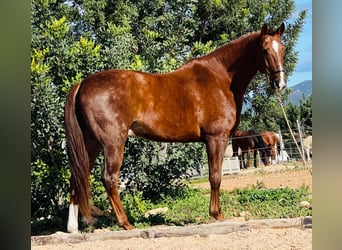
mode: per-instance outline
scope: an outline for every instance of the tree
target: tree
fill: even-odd
[[[102,0],[98,1],[82,0],[32,0],[31,87],[32,94],[31,109],[31,136],[32,218],[56,214],[57,209],[67,204],[70,171],[64,145],[63,110],[66,93],[72,85],[92,73],[109,68],[120,68],[140,70],[151,72],[168,72],[178,67],[190,59],[205,54],[245,33],[260,29],[264,22],[268,22],[274,27],[285,21],[287,26],[284,43],[287,47],[285,62],[285,69],[290,75],[297,63],[297,54],[294,47],[306,16],[304,9],[295,20],[290,19],[295,8],[294,1],[284,0],[261,1],[201,0],[172,1],[168,0]],[[199,157],[204,151],[203,145],[169,144],[166,147],[169,152],[162,161],[156,150],[165,146],[158,143],[148,143],[139,139],[127,142],[132,147],[126,148],[126,156],[123,167],[122,175],[126,177],[133,173],[142,177],[139,184],[131,182],[132,186],[143,188],[154,186],[158,175],[166,174],[171,172],[172,178],[163,176],[170,183],[188,170],[185,166],[198,166],[202,162],[193,162],[193,153]],[[245,117],[247,123],[263,128],[269,127],[276,128],[276,121],[279,114],[274,99],[267,90],[265,78],[259,74],[253,81],[248,91],[246,100],[253,101],[253,107]],[[98,187],[100,171],[95,167],[94,172],[96,178],[92,179],[93,184]],[[161,192],[149,189],[146,196],[151,196]],[[139,149],[145,148],[147,150],[134,150],[135,146]],[[258,119],[252,118],[258,116],[266,119]],[[153,171],[153,177],[147,180]],[[144,170],[137,172],[139,167]],[[258,122],[265,120],[265,124]]]
[[[304,97],[300,100],[300,104],[299,108],[300,112],[300,118],[301,124],[302,124],[311,128],[312,128],[312,96],[311,94],[308,98],[304,98]]]
[[[48,0],[44,1],[33,1],[32,8],[32,31],[31,74],[31,135],[32,139],[31,146],[31,192],[32,196],[31,217],[40,217],[56,213],[59,207],[64,204],[68,196],[69,185],[68,181],[70,174],[65,149],[63,121],[63,109],[66,92],[72,84],[91,72],[96,70],[97,65],[101,63],[100,59],[99,48],[92,40],[82,37],[78,38],[71,33],[71,25],[63,14],[63,9],[56,1]]]

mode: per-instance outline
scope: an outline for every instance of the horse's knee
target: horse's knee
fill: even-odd
[[[209,177],[210,184],[212,189],[218,189],[220,187],[221,181],[221,173],[217,172],[213,173],[211,173]]]

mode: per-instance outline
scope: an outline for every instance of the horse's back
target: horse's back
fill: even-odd
[[[199,139],[201,130],[199,124],[198,109],[200,104],[193,97],[189,83],[180,84],[179,76],[172,74],[150,74],[141,72],[125,70],[107,70],[91,75],[84,80],[81,85],[78,99],[80,108],[87,123],[91,128],[97,126],[99,130],[105,126],[114,129],[121,130],[127,133],[130,129],[135,135],[150,139],[164,141],[194,141]]]
[[[275,133],[271,131],[263,131],[261,132],[260,133],[260,134],[262,137],[265,143],[273,146],[278,142],[280,141],[280,136]]]

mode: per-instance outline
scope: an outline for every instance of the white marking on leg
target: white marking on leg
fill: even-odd
[[[70,233],[78,233],[78,205],[74,205],[73,203],[70,203],[69,210],[69,214],[67,226],[67,231]]]
[[[275,51],[278,59],[279,64],[279,68],[278,70],[282,71],[280,72],[280,76],[279,89],[283,89],[286,85],[285,78],[285,74],[284,74],[282,65],[280,64],[279,51],[279,45],[277,41],[273,40],[272,43],[272,47]]]

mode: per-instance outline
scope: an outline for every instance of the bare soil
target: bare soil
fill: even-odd
[[[33,244],[30,249],[37,250],[77,249],[135,249],[139,250],[156,249],[252,249],[312,249],[312,228],[304,229],[296,227],[288,228],[252,228],[248,230],[233,232],[219,235],[213,234],[205,237],[196,235],[181,237],[139,238],[135,238],[116,240],[104,240],[92,241],[75,244],[63,242],[63,243],[38,246]],[[266,188],[277,188],[281,187],[298,188],[303,185],[308,185],[312,191],[312,183],[311,166],[293,166],[275,165],[267,167],[261,167],[257,169],[250,169],[241,171],[240,173],[223,177],[222,181],[221,188],[230,191],[236,188],[241,188],[262,183]],[[193,184],[193,186],[203,188],[209,188],[208,182]]]
[[[311,172],[312,168],[310,164],[304,168],[303,166],[295,166],[291,165],[287,166],[281,165],[271,165],[273,166],[261,167],[256,169],[252,168],[244,170],[237,174],[223,176],[221,184],[221,189],[231,191],[236,188],[242,188],[254,185],[263,184],[267,189],[280,188],[284,188],[286,187],[294,189],[301,187],[302,185],[309,186],[309,190],[313,191],[312,190],[312,177]],[[201,183],[193,184],[193,187],[203,188],[207,189],[211,188],[209,182],[205,182]]]

